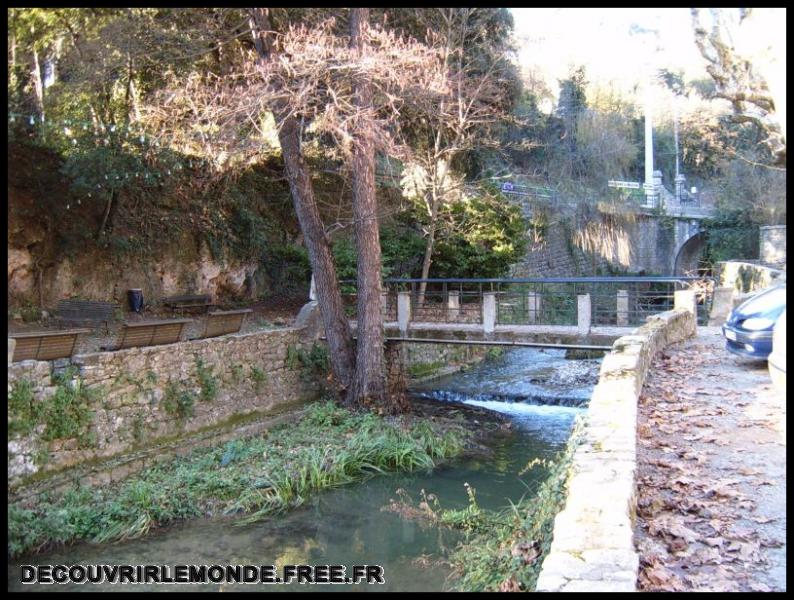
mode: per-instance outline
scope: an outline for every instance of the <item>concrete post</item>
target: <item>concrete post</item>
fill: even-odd
[[[410,292],[406,291],[402,291],[398,293],[397,309],[398,313],[398,322],[399,328],[402,334],[407,333],[410,317],[411,303]]]
[[[577,327],[579,335],[584,335],[589,334],[591,323],[591,299],[589,294],[577,295]]]
[[[697,320],[696,301],[694,290],[676,290],[674,293],[674,309],[678,310],[682,309],[691,312]]]
[[[622,327],[628,326],[629,322],[629,296],[627,290],[617,290],[617,326]]]
[[[450,319],[457,319],[460,315],[460,291],[448,291],[448,315]]]
[[[677,203],[681,204],[684,194],[686,179],[684,175],[678,174],[675,178],[675,192]]]
[[[720,326],[726,321],[733,307],[734,287],[721,286],[714,289],[712,300],[712,305],[709,317],[708,326]]]
[[[492,333],[495,331],[496,313],[496,294],[493,292],[483,292],[482,317],[483,329],[485,333]]]
[[[541,303],[541,297],[539,293],[533,292],[529,292],[527,297],[528,313],[528,324],[534,324],[539,320]]]
[[[8,338],[8,364],[11,364],[13,361],[13,357],[15,350],[16,340],[12,338]]]
[[[381,304],[382,318],[384,323],[388,317],[389,295],[387,291],[383,291],[381,295]]]
[[[317,300],[314,274],[312,272],[310,284],[309,298],[310,302],[316,301]]]

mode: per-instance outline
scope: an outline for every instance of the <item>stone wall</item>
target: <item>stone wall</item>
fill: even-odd
[[[71,380],[59,384],[53,377],[54,363],[34,361],[15,362],[8,366],[9,395],[21,379],[32,383],[34,404],[40,406],[56,397],[59,385],[80,385],[86,394],[83,398],[92,414],[86,434],[76,438],[47,440],[46,424],[40,422],[31,433],[8,441],[8,467],[9,489],[27,481],[77,465],[110,459],[169,440],[187,436],[249,417],[268,413],[279,407],[316,397],[319,391],[317,381],[306,373],[297,351],[308,349],[301,330],[289,328],[149,347],[73,356],[72,362],[76,372]]]
[[[572,277],[627,272],[665,275],[675,273],[676,259],[689,241],[698,235],[699,227],[698,220],[633,214],[603,214],[574,230],[560,222],[550,224],[540,239],[530,243],[525,259],[513,269],[511,277]],[[687,246],[689,251],[686,262],[696,264],[702,248],[700,244]]]
[[[744,261],[726,261],[717,263],[714,270],[714,275],[717,287],[727,287],[735,290],[735,294],[743,294],[758,291],[777,284],[786,282],[786,271],[781,270],[762,265]]]
[[[786,261],[786,225],[779,225],[777,226],[768,226],[760,227],[760,241],[759,258],[762,263],[777,265],[785,265]]]
[[[635,474],[636,464],[636,432],[638,399],[651,362],[656,353],[667,345],[694,335],[696,328],[694,311],[677,309],[649,317],[647,323],[629,335],[618,339],[603,360],[599,380],[590,402],[583,443],[575,450],[568,487],[568,497],[564,508],[555,519],[552,545],[543,563],[536,587],[536,591],[635,591],[639,564],[633,541],[633,529],[636,510]]]
[[[428,370],[427,376],[436,376],[457,371],[464,366],[473,364],[481,361],[488,355],[489,351],[494,351],[493,347],[479,345],[424,343],[401,343],[404,347],[403,356],[405,366],[410,374],[412,367],[431,366],[438,367],[432,372]]]

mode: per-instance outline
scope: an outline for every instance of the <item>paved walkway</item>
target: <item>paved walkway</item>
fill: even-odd
[[[640,572],[638,586],[640,590],[785,591],[786,490],[785,391],[777,391],[771,384],[765,362],[749,361],[726,352],[719,328],[700,327],[696,338],[668,347],[656,360],[643,389],[638,416],[638,513],[634,538],[640,553]]]

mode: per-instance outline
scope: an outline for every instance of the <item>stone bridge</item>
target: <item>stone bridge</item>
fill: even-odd
[[[705,244],[705,236],[701,221],[713,215],[713,207],[701,204],[686,194],[672,194],[661,183],[661,173],[657,172],[657,189],[662,201],[652,205],[624,205],[593,201],[598,208],[598,215],[573,230],[558,219],[548,225],[544,233],[531,246],[523,263],[515,268],[512,276],[527,277],[560,276],[615,270],[661,275],[680,275],[696,272]],[[546,193],[540,193],[530,186],[524,186],[530,191],[510,190],[506,192],[521,208],[526,219],[532,219],[537,210],[542,214],[556,213],[563,209],[574,211],[579,207],[578,201],[566,200],[550,190]],[[587,244],[581,244],[582,238],[589,238]]]

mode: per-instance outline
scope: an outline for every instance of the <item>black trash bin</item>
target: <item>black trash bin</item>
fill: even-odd
[[[142,311],[144,303],[142,289],[129,289],[128,292],[128,298],[130,310],[134,312],[139,313]]]

